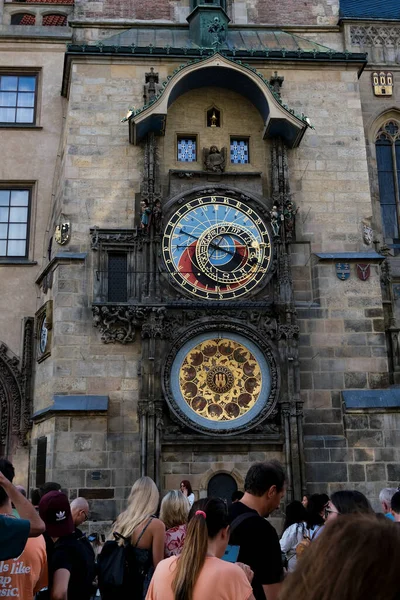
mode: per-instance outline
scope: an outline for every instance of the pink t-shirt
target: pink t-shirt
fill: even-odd
[[[234,564],[226,562],[214,557],[207,557],[194,588],[193,600],[203,600],[207,599],[218,600],[248,600],[252,594],[252,588],[245,574],[241,568]],[[174,595],[172,589],[172,582],[174,577],[175,565],[178,558],[174,556],[161,561],[158,565],[153,576],[146,598],[146,600],[174,600]]]

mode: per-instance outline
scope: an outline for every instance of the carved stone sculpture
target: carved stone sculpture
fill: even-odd
[[[221,148],[221,151],[218,150],[217,146],[214,145],[209,148],[203,148],[204,166],[206,171],[219,173],[224,172],[226,164],[226,148]]]

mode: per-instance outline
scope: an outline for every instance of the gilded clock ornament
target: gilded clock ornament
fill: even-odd
[[[172,216],[166,226],[163,241],[163,256],[166,267],[170,275],[185,291],[202,299],[219,300],[231,300],[242,296],[250,292],[258,285],[268,272],[271,262],[271,244],[269,232],[263,220],[251,207],[236,199],[226,196],[219,195],[196,198],[178,209]]]

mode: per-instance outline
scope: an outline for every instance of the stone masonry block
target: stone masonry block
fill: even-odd
[[[386,471],[385,464],[381,463],[382,464],[377,463],[373,464],[369,464],[365,465],[366,469],[366,475],[367,481],[386,481]]]
[[[344,376],[345,388],[350,389],[354,388],[359,389],[365,388],[367,384],[367,373],[353,372],[349,373],[345,373]]]
[[[396,481],[400,483],[400,464],[396,463],[398,464],[388,464],[387,467],[388,476],[387,477],[388,481]]]
[[[322,463],[329,462],[330,458],[329,451],[328,449],[314,448],[307,448],[303,451],[305,452],[305,457],[306,463],[316,463],[314,462]]]
[[[306,465],[306,473],[307,481],[314,482],[344,482],[348,481],[347,470],[347,465],[343,463],[314,463]]]
[[[330,454],[330,458],[331,462],[353,462],[354,460],[354,450],[346,448],[333,448],[329,450]]]
[[[347,435],[349,447],[363,447],[370,448],[383,446],[383,434],[381,431],[359,430],[349,430]]]
[[[304,412],[305,419],[305,423],[337,423],[341,422],[341,409],[306,409]]]
[[[365,472],[365,466],[361,464],[350,464],[348,465],[349,475],[349,481],[354,482],[352,481],[356,482],[365,481],[366,477]]]
[[[354,450],[354,454],[355,462],[369,462],[374,461],[374,450],[372,449],[365,448],[361,449],[355,448]]]
[[[353,429],[357,430],[364,429],[368,429],[369,425],[368,416],[366,415],[354,415],[346,414],[344,418],[346,429]]]

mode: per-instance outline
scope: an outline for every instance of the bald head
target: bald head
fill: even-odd
[[[70,503],[72,516],[75,527],[78,527],[89,518],[89,507],[88,503],[86,499],[82,497],[78,497]]]

